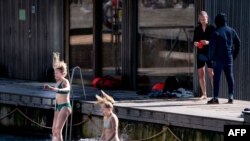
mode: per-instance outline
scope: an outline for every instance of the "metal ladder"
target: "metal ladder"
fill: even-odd
[[[82,72],[81,68],[78,66],[77,66],[72,69],[72,73],[70,77],[70,73],[68,70],[68,74],[70,82],[70,96],[72,107],[72,112],[70,118],[71,116],[70,120],[70,124],[67,119],[66,124],[65,136],[64,140],[67,141],[68,139],[68,126],[70,126],[69,133],[69,141],[73,140],[72,139],[72,133],[73,115],[74,99],[73,95],[72,84],[75,72],[76,71],[78,70],[79,74],[80,74],[82,87],[85,100],[86,98],[85,88],[84,86]]]

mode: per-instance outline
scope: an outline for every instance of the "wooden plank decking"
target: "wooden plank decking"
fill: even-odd
[[[244,119],[241,115],[243,109],[250,106],[250,101],[245,101],[235,100],[234,104],[226,104],[227,99],[220,99],[220,105],[207,105],[205,100],[199,100],[198,98],[180,99],[151,99],[146,96],[137,95],[135,91],[106,91],[112,95],[117,102],[115,105],[115,111],[120,119],[140,121],[162,124],[166,124],[175,126],[220,132],[223,132],[223,128],[225,124],[244,124]],[[44,91],[42,89],[44,83],[34,82],[19,80],[14,80],[0,79],[0,103],[11,104],[34,107],[45,108],[53,108],[54,102],[54,95],[52,92]],[[95,104],[95,95],[100,92],[93,88],[88,87],[86,90],[87,100],[85,100],[80,86],[73,86],[74,94],[74,98],[82,103],[82,113],[96,115],[101,115],[100,108]]]
[[[196,98],[191,99],[159,100],[146,100],[124,101],[120,101],[115,104],[116,112],[120,118],[133,120],[163,124],[197,129],[214,131],[219,132],[223,132],[224,125],[228,125],[235,124],[240,125],[244,124],[244,120],[242,116],[241,117],[242,110],[250,105],[250,102],[246,101],[242,101],[236,100],[234,104],[226,104],[227,99],[220,99],[221,104],[217,105],[207,105],[205,100],[200,100]],[[91,113],[95,115],[100,115],[100,111],[98,109],[92,102],[88,103],[84,102],[82,112],[87,114]]]

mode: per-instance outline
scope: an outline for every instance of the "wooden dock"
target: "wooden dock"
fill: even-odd
[[[173,126],[191,128],[201,130],[206,130],[218,132],[223,132],[224,125],[239,124],[245,124],[244,119],[241,115],[244,108],[250,107],[250,101],[245,101],[235,100],[234,104],[227,104],[227,99],[220,99],[220,104],[216,105],[207,105],[205,100],[199,100],[198,98],[180,99],[152,99],[145,95],[138,95],[133,91],[120,91],[106,91],[111,95],[112,95],[117,102],[115,105],[115,111],[120,119],[139,121],[161,124],[171,125]],[[49,109],[54,107],[54,96],[53,92],[43,91],[43,83],[29,81],[19,80],[0,79],[0,103],[32,107],[44,108]],[[74,94],[73,98],[81,103],[82,113],[85,114],[100,115],[101,113],[99,107],[93,103],[95,103],[95,95],[99,93],[98,90],[90,87],[86,88],[86,93],[87,99],[85,100],[80,86],[74,86],[73,87]]]
[[[140,121],[162,124],[170,125],[174,126],[191,128],[205,130],[220,132],[223,132],[224,125],[240,125],[244,124],[244,120],[241,116],[242,111],[245,107],[249,107],[250,102],[244,101],[237,101],[233,104],[226,104],[227,100],[225,99],[220,99],[221,104],[217,105],[207,105],[205,100],[200,100],[196,98],[191,99],[159,100],[147,100],[121,101],[115,104],[116,108],[116,112],[119,118]],[[87,114],[90,113],[97,115],[99,115],[100,112],[92,102],[88,103],[84,102],[82,112]]]

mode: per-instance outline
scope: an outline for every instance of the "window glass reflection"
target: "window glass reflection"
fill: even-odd
[[[139,75],[143,75],[147,76],[151,79],[151,83],[162,81],[168,76],[183,76],[192,77],[194,61],[194,57],[192,44],[191,44],[195,19],[194,0],[139,0],[139,7],[138,30],[140,38],[139,41]]]

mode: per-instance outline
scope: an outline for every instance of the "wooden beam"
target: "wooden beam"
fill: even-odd
[[[137,44],[138,44],[137,40],[138,36],[138,1],[134,0],[123,0],[122,15],[122,78],[124,86],[128,89],[134,89],[134,91],[137,87],[137,74],[138,58],[137,60],[138,53]]]

